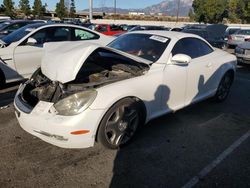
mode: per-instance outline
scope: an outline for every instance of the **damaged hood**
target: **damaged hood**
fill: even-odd
[[[131,55],[121,51],[106,47],[93,43],[89,43],[85,42],[85,43],[76,42],[72,43],[67,42],[63,43],[62,42],[58,43],[49,43],[45,44],[44,49],[44,55],[41,64],[41,69],[43,74],[53,81],[58,81],[61,83],[66,83],[75,80],[76,77],[83,64],[92,53],[99,48],[102,48],[119,54],[134,60],[139,63],[143,63],[148,65],[153,63],[153,62],[143,59],[133,55]]]

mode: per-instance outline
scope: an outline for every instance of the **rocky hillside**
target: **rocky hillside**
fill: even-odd
[[[148,13],[146,14],[153,13],[158,13],[160,12],[171,16],[176,15],[178,4],[178,0],[166,0],[158,4],[147,7],[144,10],[143,8],[143,12]],[[194,0],[181,0],[180,7],[180,16],[187,16],[189,11],[192,6],[192,1]]]
[[[143,13],[149,14],[153,13],[155,14],[159,13],[163,13],[164,15],[175,16],[177,11],[177,8],[178,0],[165,0],[161,2],[161,3],[150,6],[143,9],[125,9],[117,8],[117,13],[126,14],[130,12],[145,12]],[[180,6],[180,10],[179,15],[182,16],[187,16],[189,11],[192,6],[192,1],[194,0],[181,0]],[[103,7],[101,8],[94,8],[94,11],[97,12],[101,12],[112,13],[114,12],[114,8],[112,7]],[[86,11],[88,10],[83,10]]]

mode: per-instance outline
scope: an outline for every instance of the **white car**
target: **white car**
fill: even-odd
[[[219,49],[215,49],[207,42],[198,36],[190,34],[165,31],[141,31],[122,35],[105,48],[95,44],[82,46],[78,45],[66,46],[48,44],[42,63],[41,69],[36,72],[30,80],[20,86],[15,98],[16,116],[22,128],[31,134],[38,137],[47,142],[63,148],[84,148],[93,146],[96,140],[105,146],[114,149],[129,142],[134,135],[139,126],[155,118],[167,113],[178,110],[193,103],[212,97],[219,101],[225,100],[228,94],[233,81],[236,67],[236,57]]]
[[[41,65],[41,60],[43,53],[43,44],[47,42],[70,41],[77,41],[85,43],[86,40],[104,45],[106,45],[111,42],[113,38],[101,34],[80,26],[65,24],[53,24],[39,23],[26,26],[8,35],[1,39],[0,46],[0,86],[10,82],[20,80],[25,78],[29,78],[34,71]]]
[[[250,29],[244,29],[246,28],[242,29],[241,29],[235,33],[231,35],[229,35],[227,43],[227,45],[230,49],[230,47],[234,47],[234,48],[238,45],[245,42],[246,41],[250,39]]]

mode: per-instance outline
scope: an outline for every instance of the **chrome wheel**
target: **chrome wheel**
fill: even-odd
[[[105,130],[105,134],[106,138],[109,143],[110,144],[114,146],[119,146],[124,144],[128,142],[136,132],[139,122],[139,115],[136,108],[134,108],[131,106],[122,105],[117,108],[109,117],[106,123]]]
[[[139,128],[145,121],[145,110],[142,102],[133,98],[124,98],[119,101],[112,106],[106,113],[100,123],[97,134],[97,141],[101,143],[104,147],[112,149],[116,149],[123,145],[127,144],[132,139]]]

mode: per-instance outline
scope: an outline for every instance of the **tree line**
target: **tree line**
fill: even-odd
[[[194,0],[192,5],[192,9],[189,14],[190,18],[198,22],[211,23],[220,23],[226,20],[232,23],[250,23],[250,0]]]
[[[26,17],[32,16],[36,18],[43,18],[43,17],[46,12],[47,4],[42,4],[42,0],[34,0],[34,2],[32,8],[31,8],[29,0],[20,0],[18,5],[18,9],[15,8],[15,4],[13,0],[3,0],[3,2],[0,7],[0,13],[10,17],[13,19],[17,17],[17,13],[20,12]],[[60,19],[62,19],[66,17],[75,17],[76,10],[75,9],[75,4],[74,0],[58,0],[60,1],[56,4],[56,8],[55,11],[57,15]]]

